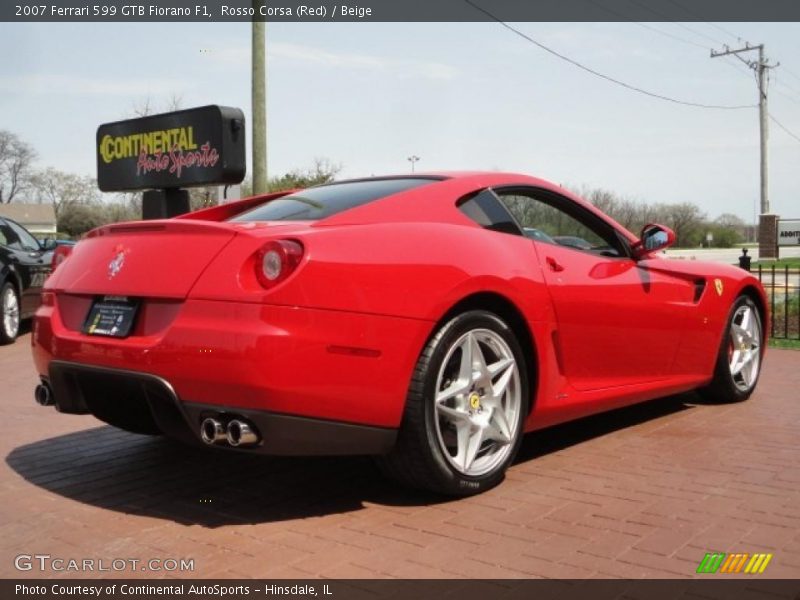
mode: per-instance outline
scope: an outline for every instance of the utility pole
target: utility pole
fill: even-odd
[[[415,171],[415,163],[420,160],[420,157],[416,156],[417,155],[413,155],[407,158],[407,159],[411,164],[411,172],[414,173]]]
[[[760,201],[761,217],[759,221],[759,232],[760,258],[776,257],[777,240],[768,235],[769,239],[763,239],[762,231],[768,232],[771,227],[776,227],[777,217],[770,214],[770,206],[768,190],[768,121],[769,117],[767,89],[769,69],[776,67],[781,63],[770,65],[764,54],[764,44],[752,46],[747,42],[743,48],[733,49],[725,45],[724,50],[717,52],[711,49],[711,58],[730,55],[734,56],[755,71],[759,96],[760,152]],[[758,57],[757,61],[743,59],[739,54],[752,51],[758,51]],[[773,218],[765,221],[765,214]]]
[[[266,97],[265,22],[257,16],[252,20],[252,153],[253,179],[253,195],[267,193],[267,155],[266,132]],[[254,0],[253,5],[256,15],[259,15],[259,7],[263,4],[263,0]]]

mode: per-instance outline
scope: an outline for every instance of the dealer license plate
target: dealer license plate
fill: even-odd
[[[130,300],[126,297],[114,296],[106,296],[100,299],[95,300],[84,323],[83,330],[84,334],[123,338],[128,336],[133,326],[139,303]]]

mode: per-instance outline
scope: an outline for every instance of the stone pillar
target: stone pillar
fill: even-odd
[[[759,248],[759,260],[770,259],[776,259],[779,257],[778,253],[777,226],[779,216],[774,214],[761,214],[759,220],[759,230],[758,234]]]

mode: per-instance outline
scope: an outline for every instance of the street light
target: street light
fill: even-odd
[[[416,156],[417,155],[413,155],[407,158],[407,159],[411,164],[411,172],[414,173],[415,169],[415,163],[420,160],[420,157]]]

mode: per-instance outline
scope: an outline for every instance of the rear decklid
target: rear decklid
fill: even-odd
[[[74,248],[69,258],[63,262],[47,283],[46,288],[55,291],[64,291],[74,294],[104,295],[182,299],[186,297],[196,281],[213,259],[236,235],[235,228],[223,223],[166,220],[158,221],[135,222],[105,226],[93,231]]]

